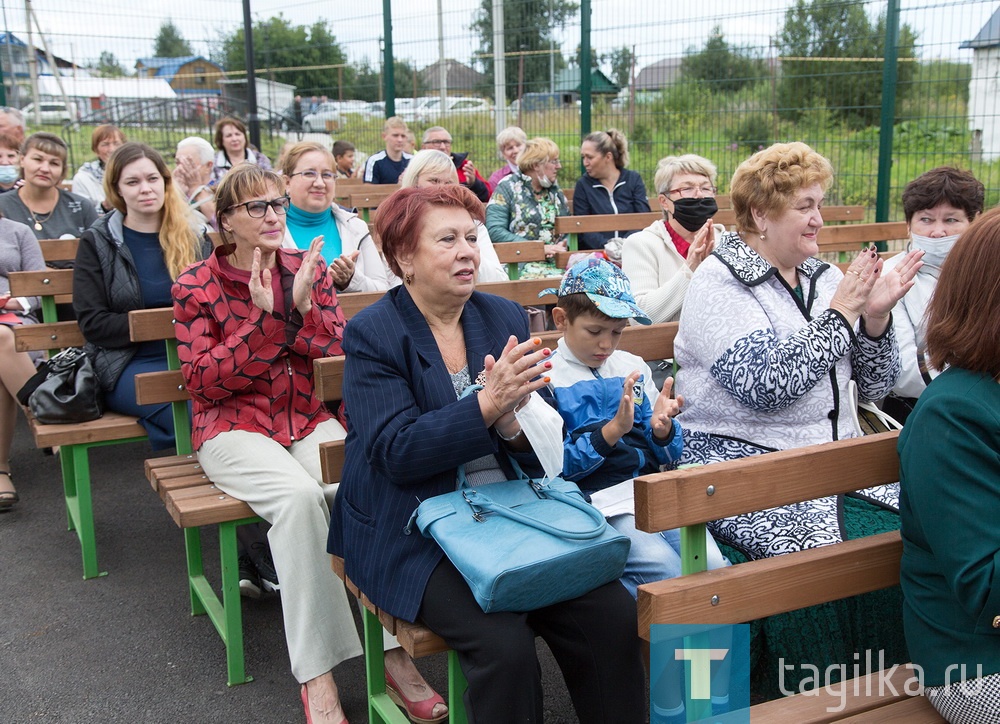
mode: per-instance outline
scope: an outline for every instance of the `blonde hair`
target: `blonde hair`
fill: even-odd
[[[417,152],[410,161],[399,180],[400,188],[417,187],[420,175],[425,172],[448,174],[454,184],[458,183],[457,172],[453,161],[448,155],[438,149],[424,149]]]
[[[819,183],[825,191],[833,179],[833,170],[829,161],[806,144],[799,142],[788,143],[777,143],[754,154],[737,168],[731,183],[730,194],[738,231],[747,234],[757,234],[759,230],[753,218],[753,212],[767,216],[780,214],[788,208],[795,193],[804,188]]]
[[[601,156],[610,153],[616,168],[620,170],[626,168],[629,160],[627,139],[623,133],[617,129],[612,128],[607,131],[599,131],[591,133],[584,137],[583,142],[591,142]]]
[[[173,184],[171,172],[161,155],[148,145],[136,142],[128,142],[119,147],[108,160],[103,185],[107,201],[123,215],[127,215],[127,207],[118,189],[118,184],[125,169],[131,164],[143,158],[150,160],[164,180],[164,199],[158,236],[167,270],[172,280],[176,280],[182,271],[201,256],[201,241],[195,227],[195,220],[188,205]]]
[[[335,160],[333,154],[322,144],[315,142],[302,141],[285,148],[282,152],[282,160],[280,168],[283,175],[288,178],[295,172],[295,168],[300,160],[305,154],[313,152],[319,152],[330,162],[331,168],[335,168]]]
[[[536,137],[527,141],[524,149],[518,156],[516,162],[521,173],[526,173],[559,156],[559,148],[551,139],[544,137]]]
[[[228,213],[244,199],[262,195],[269,186],[274,186],[280,196],[285,194],[285,185],[283,177],[277,173],[252,164],[238,164],[224,176],[216,188],[216,215],[217,225],[225,255],[231,254],[235,250],[235,246],[222,222],[224,215]]]
[[[694,154],[685,154],[687,155],[665,157],[658,162],[654,178],[654,186],[657,194],[668,194],[675,176],[684,173],[706,176],[712,185],[715,185],[717,174],[716,166],[710,161]]]
[[[406,131],[409,131],[407,124],[400,116],[391,116],[384,121],[382,132],[384,136],[391,128],[400,128]]]

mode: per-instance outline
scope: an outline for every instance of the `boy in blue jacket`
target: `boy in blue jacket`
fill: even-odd
[[[594,258],[579,262],[566,272],[558,290],[547,290],[542,294],[557,293],[558,302],[552,313],[554,324],[564,334],[551,358],[551,388],[568,433],[564,445],[564,477],[577,483],[606,517],[610,525],[630,539],[631,549],[621,581],[634,597],[640,584],[674,577],[681,574],[679,530],[648,534],[635,528],[632,478],[672,467],[682,452],[683,432],[674,418],[683,404],[683,398],[671,399],[673,378],[666,378],[662,393],[656,389],[649,366],[638,356],[616,349],[629,318],[646,325],[652,322],[635,304],[627,277],[613,264]],[[707,535],[709,569],[727,564],[711,535]]]

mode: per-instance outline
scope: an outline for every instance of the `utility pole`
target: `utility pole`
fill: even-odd
[[[31,20],[32,16],[31,0],[25,0],[25,7],[26,21],[28,36],[28,42],[26,50],[32,97],[34,104],[34,117],[33,121],[35,125],[41,125],[41,113],[38,83],[37,55],[34,46]]]

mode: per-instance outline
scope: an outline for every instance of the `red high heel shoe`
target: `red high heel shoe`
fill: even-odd
[[[417,724],[434,724],[448,718],[448,712],[436,717],[431,716],[436,704],[445,704],[444,699],[436,692],[426,699],[416,702],[410,701],[402,696],[400,689],[389,672],[385,669],[386,692],[391,700],[398,706],[402,707],[411,721]]]
[[[305,712],[306,724],[312,724],[311,714],[306,686],[303,684],[301,687],[301,697]],[[340,724],[349,724],[348,720],[345,717]]]

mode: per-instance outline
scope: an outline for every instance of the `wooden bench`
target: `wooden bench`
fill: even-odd
[[[544,243],[540,241],[527,241],[523,242],[511,242],[495,243],[493,247],[501,263],[507,266],[508,275],[510,280],[518,280],[520,276],[520,264],[528,262],[542,262],[546,260]]]
[[[654,222],[663,218],[662,212],[658,210],[649,212],[626,214],[609,214],[582,216],[560,216],[555,219],[555,234],[566,234],[570,236],[569,249],[574,250],[578,249],[578,237],[579,233],[600,232],[632,232],[644,229]],[[863,206],[828,206],[823,208],[822,213],[825,222],[854,222],[863,220],[865,210]],[[714,222],[729,228],[734,226],[736,221],[735,212],[731,209],[720,208],[714,216]]]
[[[639,634],[649,641],[653,624],[732,624],[745,622],[898,585],[902,546],[898,530],[710,571],[690,559],[699,554],[704,561],[704,523],[715,519],[862,489],[898,480],[897,435],[895,431],[640,477],[635,480],[636,527],[651,532],[682,528],[682,545],[686,568],[696,567],[703,571],[638,587]],[[866,722],[944,722],[925,698],[908,696],[902,686],[914,674],[900,666],[894,677],[895,691],[865,686],[865,680],[842,683],[847,705],[839,711],[840,699],[827,690],[800,694],[756,705],[750,709],[753,721],[802,724],[837,721]]]
[[[100,419],[76,424],[44,424],[36,420],[28,409],[23,409],[36,446],[43,449],[58,447],[67,516],[68,529],[75,532],[80,542],[84,580],[107,575],[98,566],[89,455],[90,448],[147,440],[147,434],[136,417],[108,411]],[[44,351],[53,354],[65,348],[82,346],[85,342],[77,322],[56,322],[56,304],[72,301],[72,269],[48,269],[43,271],[13,272],[9,275],[12,296],[42,297],[42,323],[15,327],[15,345],[18,352]],[[75,260],[78,239],[58,239],[39,242],[46,262]]]
[[[410,657],[417,658],[436,653],[448,652],[448,690],[449,722],[466,722],[466,716],[463,699],[466,683],[457,660],[457,656],[440,637],[421,624],[399,619],[380,609],[345,575],[343,560],[334,556],[333,568],[344,581],[348,590],[360,600],[363,606],[364,637],[370,721],[398,722],[403,724],[406,720],[385,693],[384,665],[382,628],[393,634]],[[630,326],[624,330],[619,347],[649,361],[673,356],[673,344],[677,331],[677,322],[641,326]],[[344,357],[321,359],[315,362],[314,384],[317,396],[322,400],[333,401],[341,399],[343,380]],[[324,482],[338,482],[343,463],[343,441],[321,444],[320,451]],[[553,348],[562,335],[559,331],[536,335]]]
[[[852,260],[850,257],[867,245],[909,240],[906,222],[876,222],[869,223],[825,227],[819,234],[818,243],[820,254],[836,253],[838,257],[837,265],[844,271]],[[883,258],[895,255],[898,251],[879,252]]]

